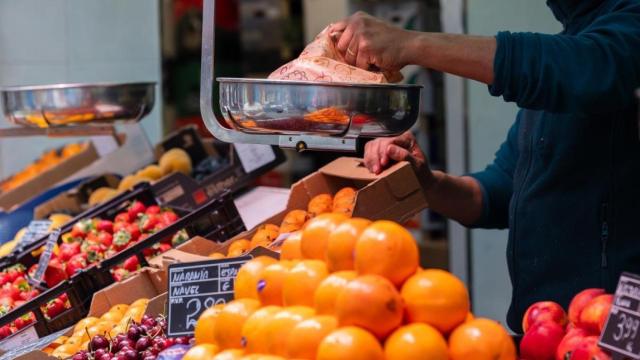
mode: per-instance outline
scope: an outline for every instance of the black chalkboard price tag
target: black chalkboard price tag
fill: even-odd
[[[614,359],[640,359],[640,276],[629,273],[623,273],[620,278],[618,283],[609,315],[600,339],[599,345],[612,353]]]
[[[195,324],[201,313],[208,308],[217,304],[224,304],[234,299],[234,281],[240,267],[252,258],[252,255],[227,259],[171,264],[168,268],[168,336],[180,336],[193,335]]]
[[[60,228],[55,228],[49,235],[47,241],[44,246],[44,250],[40,256],[38,264],[36,271],[34,275],[31,279],[34,284],[40,284],[44,279],[45,272],[50,262],[54,247],[57,242],[59,236],[61,231]]]

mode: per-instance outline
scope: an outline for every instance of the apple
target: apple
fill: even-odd
[[[587,336],[579,343],[569,358],[569,360],[610,360],[612,357],[598,346],[598,336]]]
[[[538,322],[529,328],[523,337],[520,343],[520,354],[523,359],[530,360],[555,360],[556,350],[565,335],[564,327],[554,322]]]
[[[556,351],[556,355],[555,360],[565,360],[568,358],[567,354],[570,355],[583,340],[583,339],[589,335],[584,329],[578,328],[569,328],[567,332],[558,346]],[[570,323],[568,327],[573,326]]]
[[[568,315],[570,323],[577,324],[579,321],[579,317],[585,306],[594,298],[600,295],[605,294],[605,290],[598,288],[590,288],[582,291],[575,295],[570,304],[568,310]]]
[[[603,294],[591,299],[586,305],[580,314],[578,326],[586,330],[593,335],[599,335],[603,328],[609,313],[613,299],[613,295],[609,294]]]
[[[563,308],[558,304],[552,301],[541,301],[533,304],[528,308],[523,318],[522,328],[525,333],[536,323],[552,322],[557,324],[564,328],[567,323],[567,316]]]

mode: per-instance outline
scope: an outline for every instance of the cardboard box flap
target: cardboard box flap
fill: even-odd
[[[341,157],[337,159],[319,169],[320,173],[332,176],[354,179],[372,181],[379,177],[371,172],[365,167],[362,159],[350,157]]]
[[[145,268],[135,275],[120,282],[114,284],[94,294],[89,311],[89,316],[100,316],[108,311],[113,305],[120,304],[130,304],[139,298],[144,297],[150,299],[165,291],[166,291],[166,284],[162,282],[162,271],[157,269]]]

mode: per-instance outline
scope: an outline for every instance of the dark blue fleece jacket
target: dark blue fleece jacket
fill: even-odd
[[[574,294],[587,287],[603,287],[612,292],[621,271],[640,272],[640,146],[634,90],[640,86],[640,0],[548,0],[547,4],[565,28],[559,35],[502,32],[498,34],[494,84],[489,87],[491,94],[517,104],[521,109],[505,141],[496,154],[495,160],[484,171],[473,174],[483,189],[483,216],[476,226],[486,228],[509,228],[507,259],[513,290],[512,300],[508,315],[508,324],[515,332],[520,332],[522,315],[531,303],[542,300],[554,300],[566,307]]]

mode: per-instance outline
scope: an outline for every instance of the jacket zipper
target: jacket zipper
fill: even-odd
[[[609,229],[607,212],[608,210],[608,203],[604,202],[601,206],[601,235],[600,233],[601,241],[601,267],[604,268],[608,267],[607,260],[607,245],[609,238]]]

